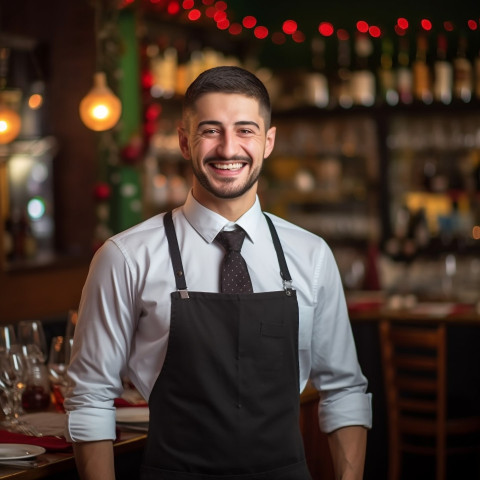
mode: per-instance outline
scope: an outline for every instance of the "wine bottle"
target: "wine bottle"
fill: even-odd
[[[314,37],[311,43],[312,55],[312,63],[313,71],[308,74],[305,92],[307,103],[322,108],[328,106],[329,100],[329,95],[328,80],[325,74],[325,51],[326,47],[324,38]]]
[[[341,108],[349,108],[353,106],[353,101],[351,91],[352,72],[351,69],[351,55],[350,38],[339,38],[338,42],[337,61],[337,71],[335,100]]]
[[[477,55],[475,56],[474,65],[475,70],[474,74],[475,84],[475,96],[479,101],[480,99],[480,52],[477,52]]]
[[[388,38],[384,38],[382,41],[382,51],[380,61],[380,66],[378,74],[379,82],[379,97],[380,101],[389,105],[397,105],[399,98],[396,88],[396,80],[393,68],[393,42]]]
[[[396,72],[396,85],[400,103],[405,104],[410,104],[413,100],[413,75],[410,64],[410,56],[408,39],[404,37],[399,38],[398,61],[398,66]]]
[[[431,74],[427,62],[428,44],[428,40],[426,35],[422,33],[417,36],[417,44],[416,57],[412,67],[413,69],[413,79],[414,97],[426,104],[430,104],[433,100],[432,89]]]
[[[352,94],[353,102],[358,105],[371,106],[375,103],[375,93],[376,89],[375,76],[372,70],[369,66],[369,61],[373,53],[373,45],[371,40],[366,34],[357,34],[354,44],[355,52],[355,69],[352,76]]]
[[[441,34],[437,38],[437,54],[434,66],[434,99],[439,102],[446,104],[450,104],[452,100],[453,78],[453,66],[447,59],[447,39],[445,35]]]
[[[454,60],[454,96],[464,102],[469,103],[472,97],[473,81],[473,71],[471,62],[467,57],[467,38],[463,35],[459,36],[457,54]]]
[[[474,66],[475,72],[474,71],[475,85],[475,95],[477,99],[480,99],[480,53],[479,51],[475,58],[474,62]]]

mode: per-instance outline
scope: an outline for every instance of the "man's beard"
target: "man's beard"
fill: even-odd
[[[203,172],[198,169],[196,165],[192,161],[192,166],[193,172],[198,181],[203,188],[218,198],[229,199],[237,198],[249,191],[258,180],[262,169],[262,166],[257,167],[257,169],[253,170],[244,185],[236,188],[228,188],[229,183],[234,183],[237,179],[224,179],[224,184],[219,188],[213,187],[208,178]],[[227,159],[233,161],[237,160],[241,161],[244,159],[234,159]]]

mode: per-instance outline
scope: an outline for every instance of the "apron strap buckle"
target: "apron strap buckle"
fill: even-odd
[[[293,283],[291,279],[289,280],[285,280],[284,278],[283,283],[283,287],[288,297],[289,296],[290,296],[294,290],[293,285]]]
[[[183,299],[189,299],[189,294],[187,289],[181,289],[183,290],[178,290],[180,294],[180,297]]]

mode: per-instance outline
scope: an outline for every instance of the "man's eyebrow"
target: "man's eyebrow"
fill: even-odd
[[[237,126],[254,126],[259,129],[260,129],[260,127],[256,122],[252,121],[239,121],[234,123]],[[198,128],[204,125],[216,125],[221,126],[223,122],[212,120],[207,120],[199,122],[197,129]]]

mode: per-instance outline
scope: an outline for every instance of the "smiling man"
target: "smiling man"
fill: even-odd
[[[256,189],[262,165],[274,148],[276,130],[271,125],[270,101],[265,87],[252,73],[237,67],[220,67],[203,72],[190,86],[185,97],[182,124],[178,131],[181,153],[191,162],[194,174],[192,189],[184,205],[171,212],[163,213],[109,239],[95,255],[82,295],[69,375],[72,382],[65,403],[68,415],[67,434],[72,439],[80,477],[84,480],[110,480],[114,478],[112,441],[115,437],[115,411],[112,401],[122,393],[122,377],[127,375],[150,405],[149,435],[141,468],[141,480],[217,479],[222,480],[310,480],[299,429],[299,396],[309,379],[320,392],[319,427],[328,434],[337,479],[362,479],[367,429],[371,427],[371,399],[357,359],[340,277],[332,254],[323,239],[277,217],[262,212]]]
[[[265,158],[269,156],[274,146],[275,128],[270,126],[270,116],[268,111],[254,98],[238,93],[205,93],[191,105],[187,92],[183,125],[179,130],[180,147],[184,157],[191,161],[195,177],[192,191],[194,198],[203,205],[233,221],[237,219],[255,203],[257,182]]]

